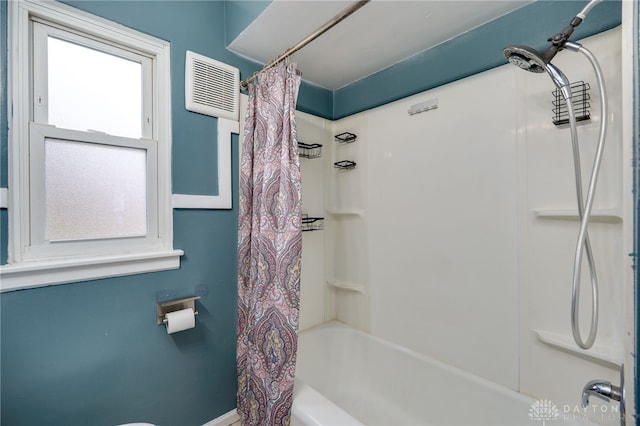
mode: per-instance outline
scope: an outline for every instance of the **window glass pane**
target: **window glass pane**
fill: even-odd
[[[59,127],[76,130],[95,130],[113,135],[140,138],[142,134],[142,64],[133,61],[48,36],[48,122]]]
[[[94,239],[116,237],[142,236],[147,234],[146,187],[146,150],[137,148],[122,147],[52,139],[45,139],[46,239],[51,241],[60,240]]]

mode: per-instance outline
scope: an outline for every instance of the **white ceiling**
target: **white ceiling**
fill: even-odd
[[[529,3],[534,0],[415,0],[411,1],[395,0],[373,0],[294,55],[294,59],[303,74],[303,79],[328,89],[335,90],[361,79],[508,13]],[[351,1],[274,0],[255,21],[246,28],[229,46],[230,50],[264,64],[296,44],[350,5]]]

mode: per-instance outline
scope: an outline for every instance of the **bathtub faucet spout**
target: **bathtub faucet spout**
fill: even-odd
[[[584,386],[582,394],[582,405],[585,409],[589,404],[589,397],[592,396],[602,399],[608,402],[612,400],[620,402],[622,398],[622,392],[621,388],[613,385],[607,381],[592,380]]]
[[[622,364],[620,368],[620,386],[613,386],[610,382],[601,380],[592,380],[585,385],[582,392],[582,404],[585,409],[589,404],[589,397],[592,396],[602,399],[608,402],[612,401],[617,401],[619,404],[620,426],[626,426],[625,393],[625,375],[624,364]]]

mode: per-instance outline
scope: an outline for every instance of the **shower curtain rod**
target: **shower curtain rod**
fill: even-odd
[[[372,0],[362,0],[356,2],[335,16],[329,21],[315,31],[274,59],[272,60],[263,67],[261,71],[255,73],[250,77],[240,83],[240,86],[243,90],[248,88],[249,83],[255,79],[259,73],[274,66],[294,53],[301,49],[314,40],[323,34]]]

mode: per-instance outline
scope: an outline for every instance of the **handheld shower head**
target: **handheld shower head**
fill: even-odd
[[[562,71],[552,64],[548,63],[545,67],[547,72],[558,89],[562,94],[562,95],[567,102],[571,97],[570,83],[567,77]]]
[[[527,46],[509,46],[503,50],[503,53],[509,62],[524,70],[537,73],[541,73],[544,72],[544,66],[546,65],[540,56],[537,51]]]
[[[507,58],[509,62],[524,70],[536,73],[540,73],[547,72],[556,86],[562,93],[565,100],[571,98],[570,85],[568,78],[556,67],[549,62],[554,57],[558,50],[552,46],[541,54],[531,47],[525,46],[509,46],[503,50],[503,54]]]
[[[550,62],[556,54],[566,46],[574,51],[575,43],[569,42],[569,38],[573,33],[575,29],[585,18],[592,8],[602,0],[591,0],[583,10],[571,20],[570,24],[559,33],[548,39],[551,44],[545,51],[541,53],[531,47],[519,45],[510,46],[503,49],[503,53],[509,62],[524,70],[537,73],[541,73],[546,70],[549,74],[558,88],[563,91],[564,96],[566,91],[561,88],[565,86],[563,78],[567,79],[557,68],[553,67],[549,68]]]
[[[503,51],[503,55],[507,58],[509,62],[524,70],[536,73],[543,73],[546,66],[556,54],[558,50],[552,46],[544,52],[540,53],[531,47],[519,45],[506,47]]]

